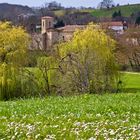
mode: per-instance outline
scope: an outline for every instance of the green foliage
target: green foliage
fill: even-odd
[[[121,17],[122,15],[120,9],[117,13],[116,11],[112,14],[112,18]]]
[[[10,24],[11,23],[6,22],[4,23],[0,23],[0,98],[6,100],[15,97],[22,97],[22,96],[28,88],[27,87],[29,80],[23,71],[23,67],[26,63],[27,59],[27,48],[29,44],[29,37],[27,33],[20,27],[15,27]],[[27,91],[26,94],[28,93]]]
[[[124,84],[124,91],[126,92],[130,92],[134,93],[135,92],[139,92],[140,90],[140,73],[126,72],[127,73],[123,73],[122,80]]]
[[[28,50],[28,60],[26,66],[27,67],[36,67],[37,65],[37,61],[39,57],[48,56],[47,52],[45,52],[41,50]]]
[[[40,57],[38,60],[38,67],[42,74],[43,82],[42,88],[45,94],[46,92],[48,95],[52,95],[50,94],[54,91],[52,91],[52,87],[56,87],[55,83],[56,83],[58,79],[57,78],[57,74],[56,72],[58,68],[58,64],[57,59],[51,56],[48,57],[44,56],[45,57]]]
[[[26,56],[27,46],[29,43],[28,36],[22,28],[18,27],[13,27],[10,23],[6,22],[7,23],[0,23],[0,63],[6,63],[7,65],[18,66],[22,66],[26,61]]]
[[[73,39],[67,42],[63,43],[56,47],[55,52],[49,57],[41,57],[38,61],[38,66],[42,73],[45,83],[44,87],[45,91],[49,95],[53,92],[60,94],[69,94],[74,92],[79,93],[94,93],[111,92],[115,92],[117,89],[118,76],[117,67],[115,63],[115,58],[113,54],[113,50],[115,49],[115,41],[105,34],[104,30],[99,29],[97,25],[90,24],[83,30],[78,30],[74,35]]]
[[[60,66],[63,72],[62,75],[62,80],[60,76],[62,89],[65,89],[67,93],[69,91],[67,90],[83,93],[87,92],[98,93],[109,91],[112,91],[116,89],[118,73],[117,71],[117,67],[115,63],[115,59],[113,53],[113,51],[115,47],[115,41],[108,36],[100,29],[99,30],[97,26],[91,24],[84,30],[80,30],[75,33],[73,39],[70,41],[62,44],[58,47],[58,51],[59,59],[61,63]]]
[[[135,23],[136,25],[140,25],[140,16],[138,16]]]
[[[139,139],[139,128],[140,112],[139,105],[140,97],[140,93],[131,94],[116,94],[99,96],[97,95],[86,95],[70,97],[66,98],[56,97],[51,97],[43,99],[35,99],[15,101],[4,102],[0,102],[0,139],[18,139],[22,140],[27,139],[40,140],[45,139],[65,139],[69,140],[78,139],[113,139]]]

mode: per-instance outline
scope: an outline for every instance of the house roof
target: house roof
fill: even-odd
[[[104,26],[123,26],[123,23],[120,21],[116,22],[106,22],[100,23]]]
[[[42,19],[52,19],[54,18],[49,16],[46,16],[42,17]]]
[[[66,26],[58,28],[57,29],[58,31],[69,32],[73,32],[77,30],[78,29],[84,29],[85,27],[85,25],[66,25]]]

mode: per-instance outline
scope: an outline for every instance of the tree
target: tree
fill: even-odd
[[[61,85],[62,89],[66,89],[65,92],[71,91],[81,93],[100,93],[108,91],[112,92],[116,88],[117,84],[116,85],[117,77],[117,72],[114,55],[113,56],[113,51],[115,48],[115,41],[105,34],[102,30],[97,28],[94,24],[90,24],[86,29],[77,31],[74,35],[73,39],[70,41],[66,43],[60,45],[58,50],[59,58],[61,63],[60,66],[63,72],[63,75],[61,80],[59,80],[63,83]]]
[[[26,62],[27,50],[27,48],[29,44],[29,37],[27,33],[20,27],[13,27],[10,23],[6,22],[7,23],[1,23],[0,21],[0,96],[3,100],[3,98],[7,99],[15,95],[16,93],[16,92],[20,92],[18,87],[21,82],[20,80],[21,80],[18,76],[22,70],[22,66],[24,66]],[[20,89],[22,88],[21,86]],[[19,94],[21,93],[17,93]]]
[[[51,10],[55,10],[62,9],[62,8],[61,4],[56,2],[57,1],[53,1],[49,3],[48,4],[48,9]]]
[[[100,10],[101,9],[107,9],[111,8],[114,4],[113,0],[103,0],[103,1],[99,3]]]
[[[138,16],[135,23],[136,25],[140,25],[140,16]]]
[[[60,19],[59,18],[54,26],[55,28],[64,27],[65,25],[64,21]]]
[[[56,84],[58,81],[58,76],[56,72],[60,71],[59,70],[59,68],[57,60],[55,57],[49,56],[50,57],[42,56],[44,57],[40,57],[38,60],[38,67],[42,74],[43,83],[41,83],[41,86],[43,90],[44,95],[46,95],[46,93],[50,96],[53,91],[52,88],[58,87],[56,85]]]
[[[119,14],[115,11],[112,15],[112,18],[116,18],[118,15]]]
[[[64,9],[65,8],[61,6],[61,3],[57,3],[56,1],[51,1],[53,2],[48,2],[50,3],[46,2],[41,9],[42,11],[43,9],[43,14],[45,12],[56,10]],[[47,14],[48,13],[46,13],[46,14]]]
[[[139,38],[140,34],[139,29],[140,31],[139,27],[132,27],[128,29],[122,36],[118,38],[118,43],[119,41],[120,47],[118,49],[118,54],[120,61],[124,60],[127,65],[131,66],[131,69],[135,71],[140,71],[140,40]],[[123,59],[121,58],[124,57]],[[120,54],[122,55],[119,55]]]
[[[67,42],[61,44],[56,47],[54,52],[50,57],[40,58],[38,62],[39,62],[38,65],[44,77],[45,83],[45,91],[50,95],[52,92],[52,88],[54,89],[55,87],[55,92],[63,94],[66,93],[66,94],[71,93],[94,93],[111,92],[116,90],[117,88],[117,80],[118,76],[117,67],[115,63],[115,58],[113,54],[113,52],[115,45],[115,41],[108,36],[100,29],[99,29],[92,24],[90,24],[87,28],[83,30],[79,30],[75,33],[73,38],[71,41]]]
[[[112,18],[120,21],[121,19],[122,21],[122,14],[120,10],[117,12],[116,11],[112,14]]]

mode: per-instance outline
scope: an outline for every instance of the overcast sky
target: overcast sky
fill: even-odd
[[[101,0],[55,0],[56,1],[60,3],[64,6],[68,7],[72,6],[77,7],[83,6],[88,7],[96,7],[100,1],[103,1]],[[19,4],[31,6],[40,6],[44,4],[46,2],[54,1],[52,0],[0,0],[0,3],[4,3]],[[140,3],[140,0],[114,0],[115,3],[124,4],[122,5],[130,3],[131,4]]]

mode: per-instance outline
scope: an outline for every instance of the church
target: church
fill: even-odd
[[[43,50],[51,50],[52,46],[59,43],[68,41],[68,40],[72,39],[73,36],[75,31],[78,29],[82,30],[86,28],[86,25],[66,25],[63,27],[55,28],[54,25],[54,18],[52,17],[46,16],[41,18],[41,33],[33,34],[32,37],[32,44],[30,48],[32,50],[36,49]],[[126,26],[121,22],[104,22],[99,24],[100,26],[100,28],[106,29],[110,29],[117,33],[118,35],[123,34],[124,30]]]
[[[61,42],[64,42],[70,40],[73,36],[74,32],[78,29],[84,29],[85,27],[85,25],[67,25],[63,27],[57,28],[54,27],[54,19],[53,17],[45,16],[47,17],[42,17],[41,26],[41,32],[43,40],[43,48],[47,50],[49,50],[52,46]]]

